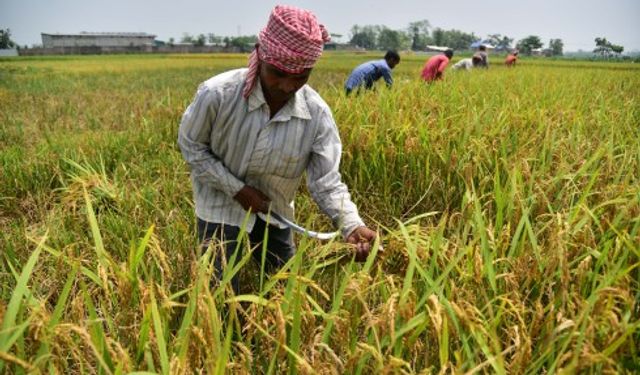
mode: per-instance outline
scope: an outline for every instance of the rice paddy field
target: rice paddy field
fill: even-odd
[[[218,248],[198,249],[189,172],[176,143],[179,121],[200,82],[219,72],[246,65],[247,55],[149,55],[19,58],[0,60],[0,373],[15,374],[283,374],[505,374],[638,373],[640,366],[640,69],[637,64],[553,61],[523,58],[515,69],[505,69],[495,55],[491,69],[461,72],[447,70],[444,81],[429,86],[418,79],[426,55],[404,55],[394,73],[395,87],[346,98],[341,87],[353,67],[378,55],[324,54],[309,82],[331,106],[344,145],[341,171],[366,222],[379,233],[384,250],[373,252],[365,263],[354,263],[349,247],[340,241],[322,242],[297,235],[298,254],[282,269],[268,276],[247,254],[228,267],[219,287],[211,288],[211,260]],[[296,221],[315,230],[333,230],[302,186],[297,199]],[[234,296],[229,281],[237,273],[243,290]]]

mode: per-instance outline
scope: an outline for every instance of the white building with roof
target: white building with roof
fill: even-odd
[[[0,57],[14,57],[19,55],[18,50],[16,49],[0,49]]]
[[[156,35],[144,33],[132,33],[124,32],[120,33],[110,32],[82,32],[75,34],[53,33],[41,33],[43,45],[44,48],[67,47],[136,47],[149,46],[153,45]]]

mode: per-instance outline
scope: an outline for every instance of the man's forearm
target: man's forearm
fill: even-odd
[[[180,134],[178,142],[185,160],[190,166],[194,177],[206,183],[211,185],[216,189],[222,191],[231,197],[235,196],[243,187],[244,183],[231,173],[217,157],[208,149],[206,145],[195,142]]]
[[[352,202],[351,197],[345,184],[341,183],[330,191],[324,191],[320,192],[311,190],[312,196],[320,208],[332,221],[335,227],[339,229],[345,238],[356,228],[365,224],[360,217],[355,203]]]

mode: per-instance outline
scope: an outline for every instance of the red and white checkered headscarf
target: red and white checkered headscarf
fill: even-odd
[[[321,55],[325,43],[330,40],[328,32],[323,25],[319,24],[314,14],[306,10],[290,6],[278,5],[273,9],[266,27],[259,33],[259,47],[252,52],[249,59],[249,68],[243,93],[244,98],[248,98],[255,85],[258,78],[258,71],[259,61],[263,61],[273,65],[285,72],[294,74],[301,73],[304,69],[311,68]]]

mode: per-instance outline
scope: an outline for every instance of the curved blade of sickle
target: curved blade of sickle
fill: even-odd
[[[315,238],[322,240],[328,240],[336,237],[339,233],[338,231],[332,232],[319,232],[311,231],[295,223],[272,211],[270,213],[271,216],[280,222],[288,226],[293,230],[300,233],[304,234],[310,237]]]

